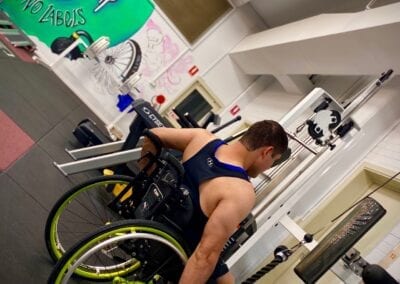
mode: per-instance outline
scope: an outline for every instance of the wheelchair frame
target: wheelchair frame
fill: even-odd
[[[108,204],[103,205],[117,213],[121,218],[130,219],[134,218],[134,222],[138,220],[157,220],[158,224],[162,224],[166,225],[174,231],[180,231],[180,221],[172,218],[168,214],[177,210],[181,206],[186,212],[180,216],[188,217],[192,212],[191,201],[187,207],[190,196],[181,185],[181,181],[183,174],[183,167],[178,160],[167,151],[162,151],[161,143],[155,135],[148,131],[144,131],[156,147],[157,151],[156,155],[148,154],[142,158],[150,158],[146,165],[139,173],[136,177],[126,177],[126,180],[130,180],[124,188],[118,192]],[[46,224],[46,242],[50,255],[63,264],[69,256],[71,250],[80,245],[85,246],[85,240],[78,240],[77,244],[68,250],[60,251],[63,246],[61,243],[55,244],[59,239],[56,231],[58,226],[54,223],[59,221],[62,213],[57,211],[62,210],[67,211],[67,206],[80,194],[75,188],[68,192],[61,198],[62,202],[57,202],[50,214]],[[85,278],[96,280],[103,279],[84,271],[89,266],[84,264],[85,258],[79,264],[72,267],[68,271],[74,270],[75,273]],[[156,240],[168,245],[171,249],[177,246],[183,246],[178,244],[172,245],[169,240],[162,241],[162,237],[157,236]],[[99,229],[106,235],[113,229],[113,225],[105,225]],[[105,180],[110,179],[123,180],[123,176],[110,176],[102,178]],[[156,167],[149,176],[146,172],[156,163]],[[49,284],[56,279],[52,276],[49,280]],[[54,268],[55,271],[60,268],[58,264]],[[137,238],[137,235],[126,238]],[[89,240],[93,234],[88,235]],[[90,187],[90,180],[87,185]],[[187,206],[182,206],[184,202]],[[67,273],[69,278],[71,273]],[[189,252],[186,248],[185,252]]]

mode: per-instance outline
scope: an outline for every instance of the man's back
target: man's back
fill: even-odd
[[[209,217],[216,205],[223,199],[232,200],[243,200],[237,204],[238,209],[243,206],[248,208],[245,200],[250,200],[252,204],[254,203],[255,195],[247,174],[244,168],[241,152],[238,148],[238,142],[233,145],[229,145],[225,144],[214,135],[203,129],[172,129],[159,128],[154,130],[155,134],[161,137],[162,141],[169,147],[183,151],[183,156],[182,160],[185,170],[189,170],[188,177],[192,186],[196,187],[200,194],[200,201],[201,207],[206,216]],[[216,173],[212,174],[208,173],[209,177],[203,177],[198,180],[199,172],[205,165],[199,165],[200,161],[206,164],[215,163],[210,165],[210,171],[213,172],[221,171],[221,174]],[[212,150],[207,150],[206,156],[196,157],[200,150],[204,149],[208,144]],[[224,169],[228,169],[226,173],[222,173]],[[174,142],[179,139],[179,144]],[[239,188],[246,189],[243,191]]]
[[[195,250],[186,265],[179,283],[205,283],[211,277],[219,283],[234,283],[233,275],[226,270],[218,273],[213,273],[225,243],[237,228],[238,224],[250,213],[255,201],[255,195],[253,187],[249,181],[236,175],[213,175],[212,171],[205,174],[212,174],[207,178],[197,180],[196,165],[191,168],[193,178],[198,195],[198,209],[204,216],[205,226]],[[255,177],[272,166],[272,164],[280,158],[282,153],[287,149],[288,140],[284,129],[275,121],[265,120],[253,124],[243,135],[240,139],[229,144],[221,144],[212,154],[216,161],[236,169],[241,168],[251,177]],[[181,129],[157,128],[152,130],[161,140],[165,147],[179,150],[183,152],[183,163],[190,163],[190,159],[196,155],[205,145],[217,137],[202,129]]]
[[[222,193],[227,185],[234,183],[226,193],[231,196],[236,194],[234,189],[242,179],[245,184],[249,183],[249,177],[243,168],[239,166],[226,163],[217,158],[215,154],[220,151],[218,150],[226,145],[221,139],[213,139],[207,143],[195,153],[188,158],[183,164],[185,171],[184,183],[188,188],[193,202],[194,214],[191,224],[185,231],[187,238],[194,248],[200,240],[202,232],[210,214],[218,203],[220,199],[224,197]]]
[[[201,261],[189,266],[193,266],[197,272],[189,272],[190,280],[183,278],[181,283],[189,283],[193,280],[191,275],[206,271],[207,274],[211,274],[223,248],[227,240],[234,232],[239,224],[249,213],[254,205],[255,197],[254,191],[244,168],[245,149],[236,141],[231,145],[225,144],[215,136],[203,129],[168,129],[158,128],[153,131],[162,141],[165,146],[183,151],[183,164],[185,168],[186,181],[188,181],[195,209],[194,216],[190,224],[191,228],[186,228],[185,233],[192,248],[196,248],[194,255],[207,255],[205,262]],[[219,269],[224,263],[218,262],[216,273],[216,278],[227,272],[227,267]],[[213,167],[208,172],[206,168],[210,162],[215,163],[219,166]],[[206,173],[199,179],[199,171],[203,167]],[[191,258],[190,262],[196,262],[196,258]],[[200,161],[203,165],[196,166]]]

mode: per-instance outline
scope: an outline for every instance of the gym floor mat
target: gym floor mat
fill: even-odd
[[[21,128],[16,125],[12,119],[7,116],[4,112],[0,110],[0,172],[4,171],[15,161],[19,158],[30,149],[34,142]]]

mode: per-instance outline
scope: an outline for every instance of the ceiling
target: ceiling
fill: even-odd
[[[364,10],[365,8],[371,0],[251,0],[250,3],[264,21],[269,28],[278,26],[323,13],[337,13],[354,12]],[[384,5],[400,1],[400,0],[376,0],[372,5],[375,7]]]

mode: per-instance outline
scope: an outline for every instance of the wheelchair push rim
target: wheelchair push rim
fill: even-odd
[[[142,266],[141,262],[132,258],[117,265],[103,266],[98,266],[83,264],[89,257],[114,243],[119,241],[139,239],[153,240],[164,245],[173,251],[180,259],[183,265],[186,263],[189,253],[185,243],[169,228],[158,223],[150,221],[140,220],[133,220],[129,221],[123,221],[117,222],[112,225],[105,227],[91,236],[89,236],[66,253],[60,260],[53,271],[51,278],[55,279],[50,283],[65,283],[74,274],[84,278],[99,281],[113,280],[119,277],[124,277],[133,273]],[[129,281],[125,283],[141,283],[136,281]]]
[[[123,176],[103,176],[91,180],[75,187],[63,195],[54,206],[48,217],[46,224],[45,236],[47,249],[54,260],[61,258],[63,254],[79,240],[85,236],[101,227],[123,219],[125,219],[112,210],[106,207],[109,200],[91,200],[93,198],[90,195],[96,191],[104,191],[102,194],[106,195],[109,194],[109,199],[113,198],[112,193],[104,192],[108,186],[120,185],[127,186],[135,179],[133,177]],[[79,216],[80,211],[68,209],[73,206],[79,206],[79,210],[83,210],[86,214],[90,214],[90,217],[95,219],[87,220],[87,218]],[[86,229],[82,231],[73,231],[75,228],[75,224],[82,225],[87,225]],[[81,197],[89,200],[89,202],[84,202],[79,200]],[[67,218],[73,218],[69,224]],[[68,224],[63,224],[64,220]],[[70,240],[66,240],[69,235]],[[66,217],[64,216],[70,214]]]

